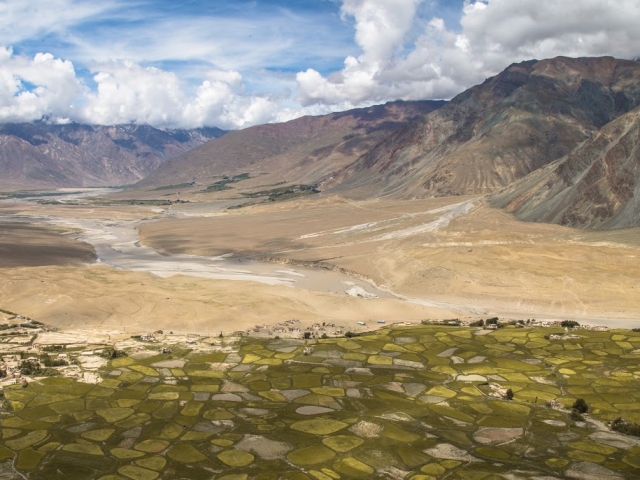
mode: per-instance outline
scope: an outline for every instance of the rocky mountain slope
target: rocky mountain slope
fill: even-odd
[[[553,223],[586,228],[607,229],[640,226],[640,108],[636,108],[602,128],[598,133],[583,143],[567,156],[546,168],[531,174],[493,197],[492,202],[495,206],[502,207],[524,220]]]
[[[140,188],[193,182],[200,184],[210,183],[216,177],[247,172],[254,174],[268,173],[275,179],[303,183],[312,183],[352,162],[405,123],[437,109],[447,103],[442,101],[425,101],[405,102],[399,101],[376,106],[320,116],[307,116],[283,123],[261,125],[230,133],[219,139],[208,143],[166,163],[137,185]]]
[[[394,195],[405,198],[488,193],[500,189],[566,155],[612,120],[640,105],[640,63],[608,58],[558,58],[514,64],[498,75],[460,94],[445,106],[402,128],[340,172],[325,181],[323,186],[358,197]]]
[[[63,187],[100,186],[131,184],[143,178],[165,161],[202,144],[210,139],[222,136],[225,132],[216,128],[189,130],[161,130],[145,125],[95,126],[78,124],[52,125],[43,122],[0,125],[0,188],[4,190]]]

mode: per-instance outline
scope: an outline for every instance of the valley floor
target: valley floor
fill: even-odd
[[[154,327],[196,332],[200,328],[229,332],[299,318],[306,326],[316,322],[332,322],[351,330],[375,328],[377,320],[418,322],[425,319],[500,317],[516,319],[571,319],[586,323],[630,328],[639,325],[640,245],[638,231],[588,232],[550,225],[523,222],[485,205],[484,198],[446,198],[406,201],[353,201],[338,197],[316,197],[294,201],[270,203],[229,210],[217,200],[154,206],[93,203],[85,198],[68,204],[43,205],[24,201],[0,202],[0,214],[10,221],[21,221],[19,229],[0,221],[5,230],[0,245],[6,252],[0,284],[5,305],[62,328],[69,326],[121,327],[143,330]],[[97,264],[83,263],[92,259],[91,245],[101,258]]]
[[[140,230],[143,242],[167,254],[187,253],[201,255],[239,254],[297,265],[334,266],[372,280],[378,286],[415,301],[448,306],[460,315],[499,315],[515,318],[568,318],[580,321],[630,327],[640,323],[637,313],[640,309],[640,247],[638,229],[603,232],[589,232],[551,225],[522,222],[503,212],[486,206],[483,198],[444,198],[428,200],[355,202],[336,197],[262,205],[212,215],[191,214],[189,206],[173,210],[183,217],[145,224]]]

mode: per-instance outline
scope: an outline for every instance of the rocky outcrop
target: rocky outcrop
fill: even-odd
[[[494,196],[491,201],[495,206],[504,208],[523,220],[553,223],[584,228],[608,229],[640,226],[640,107],[606,125],[591,138],[583,143],[566,157],[544,169],[527,177]]]

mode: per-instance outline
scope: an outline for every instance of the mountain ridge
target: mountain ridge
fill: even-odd
[[[0,123],[0,189],[14,189],[110,186],[134,183],[147,175],[162,163],[211,139],[224,135],[225,131],[215,128],[206,128],[190,130],[162,130],[146,125],[135,125],[97,126],[75,123],[59,125],[42,122],[28,123]]]
[[[614,229],[640,226],[640,106],[606,125],[591,138],[580,145],[567,156],[544,169],[533,173],[491,197],[491,204],[507,211],[524,220],[558,224],[582,228],[599,229]]]
[[[381,195],[408,198],[492,193],[562,157],[613,119],[640,105],[640,63],[608,57],[571,59],[565,56],[546,60],[532,60],[511,65],[501,73],[461,93],[442,108],[406,125],[350,165],[323,181],[323,187],[360,198],[375,190]]]
[[[355,160],[360,154],[372,147],[407,120],[415,118],[441,107],[446,101],[396,101],[381,105],[318,116],[306,116],[282,123],[260,125],[229,133],[223,137],[193,150],[164,164],[149,176],[137,184],[136,189],[169,184],[195,182],[205,183],[219,176],[248,172],[257,174],[267,172],[278,178],[284,177],[289,181],[312,183]]]

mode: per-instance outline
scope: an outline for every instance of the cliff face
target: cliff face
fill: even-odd
[[[374,192],[401,197],[417,197],[480,194],[496,191],[566,155],[606,124],[640,104],[640,63],[609,58],[588,58],[574,59],[560,58],[514,64],[498,75],[460,94],[444,107],[408,125],[389,137],[325,183],[339,191],[356,196],[367,196]]]
[[[640,226],[640,108],[637,108],[605,126],[591,138],[583,143],[566,157],[540,172],[536,172],[491,198],[495,206],[502,207],[524,220],[554,223],[585,228],[607,229]]]
[[[143,178],[165,161],[226,133],[218,129],[174,130],[162,131],[149,126],[128,125],[107,127],[76,124],[62,125],[50,125],[42,122],[18,124],[0,124],[0,188],[5,189],[122,185],[135,182]]]
[[[261,125],[230,133],[219,139],[202,146],[164,164],[138,185],[140,188],[189,182],[204,184],[209,183],[219,176],[248,172],[254,174],[270,174],[278,179],[303,183],[313,183],[352,162],[404,124],[439,108],[447,102],[441,101],[417,101],[413,102],[392,102],[382,105],[319,116],[307,116],[283,123]]]

